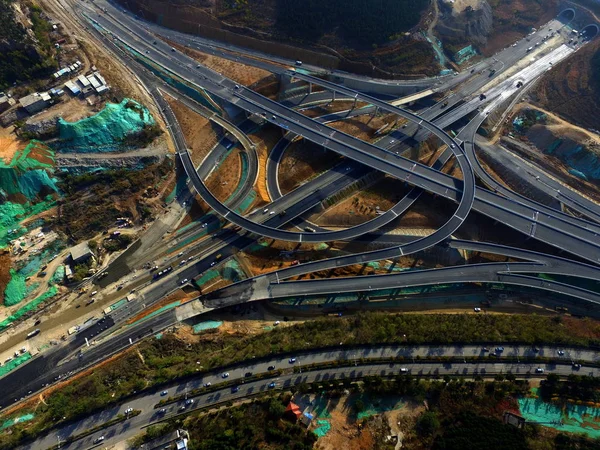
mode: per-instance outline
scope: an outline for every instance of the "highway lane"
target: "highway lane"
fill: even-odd
[[[154,406],[159,400],[189,392],[209,382],[216,387],[224,381],[238,381],[239,392],[234,392],[230,387],[208,393],[193,396],[193,404],[187,407],[185,412],[267,391],[271,382],[275,383],[274,389],[286,389],[302,382],[325,381],[334,379],[357,378],[372,375],[388,376],[401,374],[400,369],[405,367],[411,375],[490,376],[494,374],[511,372],[520,377],[546,377],[535,373],[535,369],[541,366],[547,373],[598,375],[598,369],[584,366],[586,362],[597,362],[600,357],[597,351],[581,348],[567,348],[551,346],[540,346],[537,353],[530,347],[496,343],[489,343],[489,351],[501,345],[505,348],[500,358],[477,362],[459,362],[461,358],[486,356],[481,346],[471,345],[435,346],[405,346],[401,345],[339,348],[322,351],[306,351],[259,360],[225,369],[230,377],[223,379],[220,372],[204,374],[190,380],[155,389],[69,425],[62,427],[30,444],[22,447],[28,449],[46,449],[56,444],[56,436],[65,437],[72,434],[77,434],[110,420],[130,407],[142,411],[141,415],[63,447],[76,450],[88,448],[99,435],[107,437],[102,445],[110,445],[131,437],[140,431],[141,427],[179,414],[184,400],[165,406],[166,412],[162,415]],[[255,374],[268,372],[269,365],[284,371],[264,380],[243,382],[247,371]],[[345,361],[351,366],[307,371],[305,366],[325,363],[330,361]],[[458,362],[417,362],[416,358],[454,357]],[[377,360],[402,357],[404,361],[381,364]],[[550,363],[535,363],[536,356],[555,359]],[[582,363],[583,367],[577,370],[571,365],[572,360]],[[294,367],[306,369],[300,373],[292,373]],[[168,390],[167,396],[159,395],[162,390]],[[290,356],[296,358],[293,364],[288,360]],[[514,359],[528,359],[527,362],[519,362]],[[511,362],[504,362],[503,358],[509,358]]]
[[[280,73],[286,70],[288,66],[296,66],[296,60],[287,58],[233,45],[227,43],[176,31],[146,20],[142,17],[137,16],[135,12],[129,13],[125,11],[118,5],[114,5],[108,1],[100,0],[95,3],[106,8],[113,14],[116,12],[125,13],[139,23],[142,27],[156,35],[200,51],[233,61],[275,73]],[[302,65],[303,69],[309,71],[334,77],[342,82],[346,80],[367,83],[369,87],[368,91],[375,94],[380,93],[388,96],[394,91],[389,88],[398,87],[398,94],[425,89],[443,82],[454,84],[460,82],[462,78],[452,77],[452,75],[421,78],[412,80],[388,80],[353,74],[344,71],[327,69],[313,65],[305,61]]]
[[[600,270],[593,266],[541,253],[495,244],[457,240],[450,240],[447,244],[449,248],[482,252],[526,260],[530,263],[517,262],[472,264],[435,269],[409,271],[393,274],[287,282],[283,280],[309,273],[333,269],[353,264],[363,264],[372,261],[393,259],[400,256],[395,247],[305,263],[293,266],[245,280],[211,293],[204,297],[203,303],[206,307],[215,308],[229,306],[242,302],[285,297],[294,297],[329,293],[374,291],[404,287],[436,284],[470,282],[503,283],[514,284],[548,290],[570,296],[596,304],[600,299],[599,294],[577,287],[524,274],[528,273],[535,275],[539,273],[575,276],[600,282]],[[381,239],[393,240],[391,236]],[[401,242],[406,238],[402,237],[397,240]]]
[[[320,242],[324,240],[351,238],[357,235],[354,230],[345,230],[337,232],[319,233],[305,233],[285,232],[254,224],[219,203],[202,184],[201,180],[192,173],[188,174],[203,197],[211,206],[227,219],[253,232],[278,239],[290,240],[306,242]],[[429,237],[411,244],[404,249],[405,254],[428,247],[450,235],[464,220],[470,209],[470,201],[473,194],[474,178],[468,176],[469,170],[464,158],[459,158],[459,164],[463,165],[463,173],[467,174],[465,180],[467,187],[455,215],[451,217],[445,226]],[[220,87],[215,89],[217,95],[225,97],[224,91],[228,89],[240,102],[246,102],[245,110],[252,109],[258,113],[264,113],[265,108],[271,112],[278,109],[290,110],[251,91],[236,85],[229,87]],[[301,122],[313,123],[312,119],[292,111],[301,128],[292,131],[311,135],[313,141],[323,140],[327,143],[334,140],[337,132],[333,130],[325,137],[322,132],[307,127]],[[403,160],[399,163],[404,166],[404,171],[407,179],[411,178],[410,183],[416,178],[426,184],[430,182],[428,177],[421,174],[423,168],[418,164],[408,160]],[[451,138],[440,130],[431,125],[423,125],[440,135],[441,140],[445,142],[455,150],[458,155],[462,152],[453,142]],[[379,158],[374,159],[371,155],[361,152],[363,158],[374,161],[385,168],[390,166],[395,168],[398,163],[391,164]],[[214,74],[210,81],[223,84],[232,82],[219,75]],[[417,116],[403,110],[398,109],[405,116],[416,120]],[[103,19],[102,15],[97,20],[110,27],[112,23]],[[200,77],[194,73],[183,74],[198,81]],[[182,161],[188,171],[191,167],[190,162]],[[251,103],[255,106],[248,107],[248,97],[252,98]],[[186,66],[182,63],[179,67],[185,72]],[[341,145],[342,149],[348,150],[348,146]],[[130,44],[134,46],[139,43],[136,37],[136,42]],[[180,148],[184,148],[185,144],[180,142]],[[236,99],[229,97],[235,105]],[[172,55],[168,55],[167,61],[171,59]],[[369,145],[361,141],[355,140],[362,144]],[[175,52],[178,58],[183,56]],[[318,238],[317,234],[325,234]],[[267,115],[267,120],[273,119]],[[186,157],[179,152],[180,157]],[[153,56],[157,57],[156,50]],[[289,129],[295,128],[292,124]],[[255,104],[258,100],[259,107]],[[268,103],[269,108],[263,103]]]
[[[538,232],[536,237],[560,248],[575,253],[592,261],[598,261],[598,248],[595,237],[568,223],[556,223],[552,217],[540,216],[540,222],[536,225]],[[526,234],[530,231],[535,211],[514,202],[509,201],[502,205],[496,205],[497,201],[502,203],[501,196],[492,196],[492,199],[485,199],[485,204],[475,201],[475,206],[486,214]],[[383,170],[403,180],[407,175],[410,179],[411,174],[401,170],[397,165],[384,165]],[[440,195],[454,197],[461,192],[451,181],[448,188],[441,189]],[[332,148],[331,140],[320,141],[313,138],[310,139]],[[224,89],[215,87],[215,93],[220,96],[224,95]],[[216,75],[217,80],[207,80],[212,83],[222,81],[224,77]],[[196,80],[208,79],[204,74]],[[185,63],[180,63],[181,70],[185,70]],[[282,124],[292,126],[292,121],[288,121]],[[248,94],[248,90],[240,89],[237,94],[242,91]],[[357,140],[347,136],[353,143]],[[435,177],[444,177],[439,172]],[[183,58],[183,56],[176,53],[177,58]],[[410,182],[414,183],[415,178],[411,178]],[[365,153],[360,153],[359,157],[363,157]],[[261,108],[255,108],[256,113]],[[230,88],[229,93],[235,92]],[[431,191],[432,186],[426,188]],[[358,146],[365,144],[361,142]],[[376,167],[381,171],[381,167]]]
[[[521,178],[526,180],[530,185],[541,190],[548,195],[573,210],[578,212],[595,221],[600,223],[600,205],[591,200],[549,175],[536,165],[523,159],[518,155],[507,149],[502,145],[494,145],[489,143],[482,138],[475,136],[475,143],[479,148],[487,153],[493,152],[495,158],[505,164],[517,165],[517,169],[521,175]],[[523,144],[515,140],[516,144],[521,145]],[[505,139],[512,141],[511,137]]]

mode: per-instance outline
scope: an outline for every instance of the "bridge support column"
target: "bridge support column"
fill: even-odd
[[[358,94],[356,94],[354,98],[353,107],[352,105],[352,110],[354,110],[355,109],[357,104]]]
[[[312,82],[309,82],[309,91],[308,91],[310,95],[312,92]]]
[[[336,91],[332,91],[332,102],[334,102],[336,97]]]

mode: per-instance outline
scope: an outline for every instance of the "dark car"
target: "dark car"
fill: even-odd
[[[246,377],[250,377],[254,374],[251,372],[246,372],[244,376]]]
[[[274,365],[270,365],[272,366],[269,366],[267,370],[270,371],[271,371],[275,370],[275,366]]]
[[[237,386],[235,386],[231,388],[231,392],[234,393],[238,392],[239,391],[239,387]]]

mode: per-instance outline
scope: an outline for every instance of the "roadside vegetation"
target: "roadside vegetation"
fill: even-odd
[[[341,318],[323,318],[287,327],[278,328],[252,336],[242,333],[222,334],[217,330],[206,330],[196,342],[186,342],[171,334],[164,334],[160,340],[145,340],[135,349],[54,391],[35,407],[36,419],[12,426],[11,433],[0,434],[0,448],[11,448],[18,443],[62,422],[85,416],[110,404],[118,403],[131,394],[181,378],[199,375],[198,368],[207,371],[255,357],[259,358],[314,348],[338,347],[341,341],[345,345],[371,345],[396,343],[417,344],[431,343],[437,344],[488,342],[543,343],[554,344],[590,345],[597,344],[600,333],[600,325],[592,320],[530,315],[490,315],[458,314],[454,315],[418,314],[396,315],[376,312]]]
[[[283,412],[290,401],[305,403],[310,398],[324,407],[317,417],[328,417],[332,427],[331,433],[338,435],[322,443],[327,449],[334,441],[342,445],[345,441],[339,440],[339,434],[358,443],[371,442],[373,447],[360,447],[382,450],[395,449],[395,443],[383,438],[392,434],[390,416],[381,421],[378,405],[399,403],[401,412],[394,421],[402,433],[402,448],[410,450],[479,450],[484,449],[509,450],[589,450],[597,448],[595,442],[585,437],[566,434],[535,424],[526,424],[523,429],[503,423],[504,412],[520,413],[517,398],[529,396],[530,383],[507,374],[491,381],[459,379],[447,376],[440,380],[430,380],[408,375],[399,375],[391,379],[375,376],[364,378],[362,383],[333,379],[291,387],[292,394],[267,392],[245,404],[235,407],[230,401],[218,412],[193,412],[187,416],[172,419],[162,424],[149,427],[131,443],[137,447],[176,429],[186,429],[190,434],[191,449],[201,450],[246,448],[293,449],[311,449],[317,437],[312,433],[313,425],[308,430],[287,421]],[[365,415],[365,410],[375,411]]]
[[[181,427],[190,433],[190,450],[222,450],[255,449],[262,448],[272,450],[311,450],[317,439],[316,435],[298,424],[282,420],[286,405],[290,400],[289,394],[280,396],[257,400],[251,403],[225,409],[217,412],[202,415],[194,414],[184,420],[172,420],[162,426],[149,427],[146,433],[135,440],[134,445],[138,446],[143,443]]]
[[[0,49],[2,53],[0,60],[0,89],[6,88],[16,82],[24,82],[48,76],[57,66],[53,58],[53,47],[48,36],[51,30],[51,26],[45,18],[40,8],[35,5],[30,5],[28,18],[32,24],[31,29],[36,40],[32,39],[16,16],[13,0],[0,0]],[[23,11],[28,11],[23,4]]]
[[[155,188],[162,179],[172,172],[172,161],[168,158],[159,163],[151,164],[140,170],[112,170],[78,175],[67,173],[61,176],[60,188],[65,194],[64,199],[60,200],[59,213],[55,222],[56,228],[63,232],[75,242],[87,239],[106,230],[115,223],[116,219],[124,215],[133,217],[142,223],[152,218],[152,210],[146,200],[151,200],[158,191],[149,188]]]
[[[318,42],[321,37],[330,33],[335,33],[347,41],[360,46],[376,44],[381,44],[394,39],[396,35],[413,27],[419,22],[422,11],[429,3],[422,0],[384,0],[377,2],[366,2],[362,0],[329,1],[325,2],[318,0],[306,0],[302,2],[291,0],[276,0],[276,28],[280,34],[313,42]],[[235,2],[235,9],[242,8],[250,9],[249,2]]]

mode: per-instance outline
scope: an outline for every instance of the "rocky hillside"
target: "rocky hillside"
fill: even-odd
[[[417,29],[429,4],[428,0],[380,0],[376,1],[352,0],[300,0],[213,0],[118,0],[125,8],[143,12],[144,17],[172,28],[264,51],[329,67],[381,76],[435,74],[440,70],[434,62],[433,51]]]
[[[12,0],[0,0],[0,50],[2,54],[0,61],[0,90],[16,82],[24,82],[41,77],[47,76],[56,66],[54,59],[54,48],[49,38],[52,28],[40,8],[33,4]]]
[[[596,39],[547,73],[539,83],[534,93],[537,102],[545,109],[555,112],[567,120],[585,127],[600,130],[600,117],[597,113],[600,109],[600,40]]]
[[[557,14],[558,0],[483,0],[473,1],[457,0],[453,2],[440,1],[440,9],[442,14],[436,26],[436,32],[451,55],[463,47],[473,43],[482,54],[488,56],[525,35],[533,28],[546,22]]]

